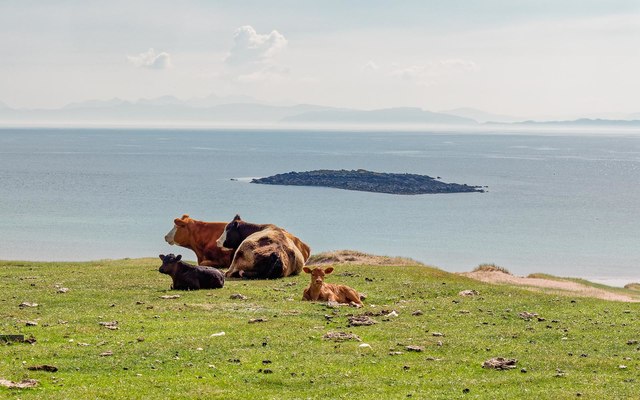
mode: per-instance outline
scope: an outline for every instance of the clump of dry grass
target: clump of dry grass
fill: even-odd
[[[379,256],[353,250],[337,250],[339,251],[325,252],[311,255],[306,264],[309,265],[342,264],[375,265],[397,266],[412,265],[423,265],[422,263],[409,258],[399,257]]]
[[[633,290],[640,291],[640,283],[630,283],[626,285],[625,284],[624,288],[627,289]]]
[[[484,263],[479,265],[471,272],[499,272],[511,275],[510,271],[503,267],[498,266],[495,264]]]

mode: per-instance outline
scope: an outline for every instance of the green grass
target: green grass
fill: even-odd
[[[170,278],[157,272],[160,260],[144,259],[71,263],[0,262],[0,333],[33,335],[38,342],[0,345],[0,378],[16,381],[32,377],[40,382],[36,389],[0,389],[0,398],[20,399],[209,398],[232,399],[382,399],[399,398],[432,399],[574,399],[579,392],[586,399],[636,399],[640,390],[640,345],[627,342],[640,339],[640,310],[637,304],[609,302],[593,299],[551,296],[501,285],[492,286],[424,266],[395,267],[339,265],[327,282],[347,284],[367,294],[364,310],[347,307],[332,309],[321,303],[301,302],[302,291],[310,278],[306,275],[274,281],[228,281],[223,289],[187,292],[169,292]],[[347,315],[395,309],[400,315],[387,320],[376,315],[377,325],[348,328]],[[480,364],[491,357],[518,358],[518,368],[506,371],[486,370]],[[321,338],[328,331],[353,332],[372,348],[360,348],[356,341],[338,343]],[[59,372],[28,371],[26,367],[43,364],[55,365]],[[517,315],[522,311],[535,312],[545,321],[525,320]],[[474,288],[481,295],[461,298],[459,291]],[[119,330],[107,330],[99,321],[119,322]],[[424,346],[424,352],[405,352],[405,345]],[[18,308],[23,301],[39,303],[37,308]],[[247,300],[230,300],[233,293],[245,294]],[[180,293],[180,299],[160,299],[162,295]],[[56,293],[56,284],[71,289],[66,293]],[[249,319],[262,317],[268,321],[250,324]],[[37,326],[25,327],[26,320],[39,322]],[[390,351],[403,351],[402,355],[390,355]],[[224,330],[225,336],[210,337]],[[99,356],[109,350],[113,356]],[[419,309],[423,315],[411,315]]]

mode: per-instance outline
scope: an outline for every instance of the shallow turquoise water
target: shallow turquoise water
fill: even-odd
[[[237,212],[248,221],[280,224],[309,243],[314,252],[349,248],[380,254],[411,257],[450,271],[466,271],[485,261],[499,264],[518,274],[544,272],[565,276],[577,276],[620,283],[640,280],[640,137],[491,135],[382,132],[141,130],[55,129],[0,129],[0,259],[73,260],[153,256],[169,252],[180,253],[193,260],[191,251],[169,246],[162,240],[174,218],[186,213],[203,220],[230,220]],[[384,172],[407,172],[441,177],[443,181],[489,186],[488,193],[406,196],[346,191],[337,189],[257,185],[247,183],[244,178],[324,168],[366,169]]]

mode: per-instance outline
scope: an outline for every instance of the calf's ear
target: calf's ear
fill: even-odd
[[[165,257],[162,253],[161,255],[160,253],[159,258],[164,261],[164,257]]]
[[[182,256],[181,255],[177,255],[175,259],[177,260],[175,261],[180,261]]]
[[[240,218],[239,214],[236,214],[234,218],[233,217],[233,221],[237,221],[241,220],[241,216]]]
[[[306,273],[311,273],[311,269],[307,267],[303,267],[303,271]]]
[[[181,227],[183,227],[187,224],[186,223],[184,220],[177,218],[174,221],[175,225]]]
[[[333,267],[329,267],[324,270],[325,274],[331,274],[333,272],[334,268]]]

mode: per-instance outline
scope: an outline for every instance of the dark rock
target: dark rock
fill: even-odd
[[[303,172],[292,172],[274,175],[269,177],[254,179],[250,183],[278,185],[311,186],[329,187],[350,190],[407,195],[445,193],[485,192],[480,186],[471,186],[464,184],[446,183],[425,175],[401,173],[380,173],[360,169],[358,170],[319,170]]]

